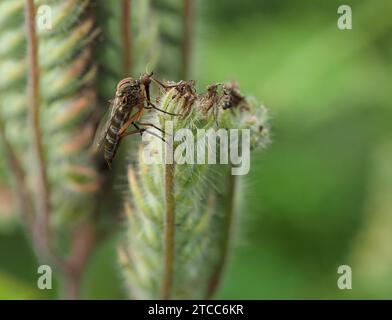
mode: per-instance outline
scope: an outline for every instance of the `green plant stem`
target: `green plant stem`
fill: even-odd
[[[190,75],[191,64],[192,58],[192,45],[193,11],[193,0],[184,0],[183,19],[183,28],[182,51],[182,58],[181,79],[189,79]]]
[[[232,229],[234,213],[235,209],[235,192],[237,181],[237,177],[229,173],[227,195],[225,201],[224,217],[223,226],[223,233],[220,246],[220,255],[219,260],[213,273],[208,286],[206,295],[206,299],[211,299],[214,295],[221,281],[224,270],[228,257],[229,252],[232,233]]]
[[[80,298],[80,293],[79,295],[80,287],[80,276],[71,272],[67,274],[66,275],[65,280],[63,297],[67,300],[79,300]]]
[[[68,268],[65,272],[66,282],[64,295],[66,299],[75,300],[80,298],[80,283],[87,263],[92,252],[95,247],[97,239],[97,233],[91,221],[82,221],[78,226],[73,234],[70,254],[67,260],[67,264]]]
[[[123,62],[124,76],[130,76],[132,73],[132,32],[131,27],[132,29],[131,22],[131,7],[132,5],[131,0],[122,0],[122,23],[121,21],[122,28],[122,33],[123,55]]]
[[[165,224],[164,251],[165,249],[164,258],[164,269],[161,290],[161,299],[170,299],[172,285],[173,275],[173,271],[175,255],[175,208],[174,185],[174,176],[175,164],[166,164],[165,167],[165,191],[166,207]]]
[[[35,8],[33,0],[26,0],[26,22],[27,32],[28,54],[28,63],[29,67],[28,78],[28,97],[31,104],[30,113],[30,118],[33,140],[32,144],[35,160],[37,176],[36,185],[37,183],[36,201],[37,205],[36,209],[37,213],[36,229],[38,244],[42,251],[48,253],[49,235],[49,230],[50,200],[48,182],[44,159],[44,153],[41,138],[39,96],[39,83],[38,48],[35,26]]]
[[[39,256],[49,258],[62,272],[66,278],[66,298],[71,299],[78,299],[78,293],[80,276],[90,251],[90,249],[79,254],[78,246],[72,246],[70,259],[66,261],[56,255],[52,250],[49,237],[50,201],[50,194],[47,174],[45,166],[44,151],[41,138],[39,94],[39,77],[38,54],[38,44],[35,26],[35,8],[33,0],[26,0],[26,20],[29,68],[28,77],[29,100],[31,104],[30,113],[30,118],[33,140],[32,144],[34,155],[37,175],[36,210],[36,216],[35,223],[32,227],[33,241]],[[75,268],[74,261],[81,258],[81,267]]]

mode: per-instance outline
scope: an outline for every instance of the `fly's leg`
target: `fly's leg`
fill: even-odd
[[[149,109],[154,109],[166,114],[168,114],[174,116],[179,116],[180,114],[171,113],[161,109],[157,107],[147,98],[147,106],[144,108]],[[150,106],[152,107],[149,107]]]
[[[152,108],[166,114],[177,116],[178,114],[171,113],[161,109],[157,107],[151,102],[150,95],[150,85],[151,79],[158,83],[160,85],[165,88],[169,88],[173,86],[169,86],[165,85],[164,84],[157,80],[152,77],[153,73],[148,74],[143,77],[142,82],[144,85],[146,94],[147,106],[144,108],[149,109],[151,109]]]
[[[152,76],[152,72],[150,76],[151,78],[154,82],[155,82],[160,86],[165,89],[167,89],[174,88],[178,86],[177,84],[169,85],[167,85],[158,80],[153,77]]]
[[[138,122],[136,123],[135,121],[134,125],[136,126],[137,125],[149,126],[152,127],[156,129],[164,134],[166,134],[165,131],[151,123],[143,122]]]
[[[138,112],[133,115],[134,116],[129,117],[125,124],[120,128],[119,133],[120,136],[125,132],[132,123],[140,119],[142,115],[143,111],[143,107],[140,107]]]
[[[136,123],[133,123],[133,125],[138,131],[139,129],[139,131],[142,136],[143,132],[146,132],[160,139],[164,142],[166,143],[166,140],[162,137],[161,137],[153,132],[148,130],[144,128],[140,128]],[[151,124],[147,124],[147,125],[151,125],[155,128],[163,132],[164,131]],[[142,124],[141,122],[140,124]]]
[[[147,132],[152,135],[160,139],[164,142],[166,143],[166,140],[163,138],[159,136],[153,132],[148,130],[144,128],[140,128],[137,124],[133,123],[132,124],[134,127],[135,125],[136,130],[127,131],[122,133],[120,136],[121,139],[129,135],[135,134],[138,133],[141,135],[145,132]]]
[[[140,135],[142,135],[145,130],[146,132],[146,129],[145,128],[141,128],[134,122],[131,124],[138,130],[139,130]]]
[[[125,132],[123,132],[120,136],[121,139],[129,135],[135,134],[138,133],[143,134],[144,130],[145,131],[147,130],[143,128],[141,129],[133,130]]]
[[[122,136],[130,125],[132,124],[132,119],[130,119],[132,118],[128,119],[126,123],[121,127],[118,133],[121,138]]]

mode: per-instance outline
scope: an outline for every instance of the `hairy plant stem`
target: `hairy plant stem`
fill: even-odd
[[[80,292],[79,294],[80,288],[80,276],[72,273],[69,273],[66,278],[66,283],[64,286],[65,289],[63,293],[63,297],[67,300],[79,300],[80,298]]]
[[[123,64],[124,76],[129,76],[132,72],[132,36],[131,27],[132,29],[131,22],[131,9],[132,5],[131,0],[122,0],[122,17],[121,26],[122,30],[123,58]]]
[[[127,198],[125,204],[128,227],[127,237],[129,244],[127,248],[119,250],[119,259],[127,278],[131,296],[140,299],[184,299],[201,299],[212,296],[219,284],[222,272],[227,262],[233,234],[236,193],[236,168],[223,164],[210,165],[206,163],[206,153],[218,148],[221,155],[224,142],[216,136],[212,139],[207,132],[214,132],[214,127],[229,130],[233,128],[249,130],[249,135],[237,138],[238,146],[231,140],[228,146],[238,153],[248,138],[250,150],[265,146],[268,142],[267,110],[253,98],[242,96],[236,84],[232,83],[225,84],[224,90],[218,90],[218,84],[209,85],[205,93],[197,94],[191,81],[180,81],[158,98],[159,109],[182,116],[158,115],[156,119],[151,119],[156,126],[163,128],[175,139],[164,142],[149,134],[139,149],[137,164],[131,163],[128,170],[128,180],[132,199]],[[224,101],[234,103],[232,109],[215,114],[214,109],[221,108]],[[196,145],[197,157],[204,163],[186,163],[182,157],[194,156]],[[182,129],[187,129],[187,135],[180,138],[177,134]],[[173,146],[169,154],[164,147]],[[151,157],[146,164],[146,151]],[[170,86],[174,82],[166,82]]]
[[[235,208],[235,192],[237,181],[237,177],[229,172],[228,177],[228,184],[226,197],[225,202],[224,214],[223,225],[223,232],[221,241],[220,246],[220,256],[217,264],[210,280],[206,295],[206,299],[210,299],[213,297],[217,290],[221,281],[223,272],[228,258],[230,246],[232,231],[233,219]]]
[[[72,238],[71,252],[67,260],[68,268],[65,275],[66,277],[65,293],[64,294],[66,299],[75,300],[80,298],[80,283],[84,270],[92,251],[96,244],[97,238],[97,234],[95,229],[91,222],[92,221],[82,221],[78,226]]]
[[[174,176],[175,164],[166,164],[165,167],[165,188],[166,210],[164,230],[165,234],[164,239],[164,269],[162,281],[161,292],[161,299],[170,299],[172,285],[173,279],[173,274],[175,254],[175,210],[174,187]]]
[[[52,249],[50,238],[50,193],[48,179],[45,164],[44,153],[40,123],[39,69],[38,62],[38,42],[35,27],[35,8],[33,0],[26,0],[26,20],[29,68],[28,79],[29,100],[31,104],[30,113],[30,121],[33,132],[33,142],[32,144],[35,161],[37,176],[37,184],[35,216],[35,220],[29,217],[34,215],[33,210],[28,207],[24,208],[27,222],[31,230],[34,246],[37,251],[37,255],[41,258],[46,257],[60,270],[65,278],[65,298],[70,299],[79,299],[80,279],[91,252],[94,247],[96,238],[95,231],[92,227],[90,222],[81,222],[78,226],[72,239],[72,243],[70,253],[67,259],[63,259],[57,255]],[[15,160],[17,158],[10,153],[11,159],[18,174],[18,180],[22,183],[20,167]],[[23,193],[29,192],[26,187]],[[26,204],[32,201],[27,198]]]
[[[193,16],[193,0],[184,0],[183,17],[183,27],[182,56],[181,79],[189,79],[190,75],[191,64],[192,58],[192,50]]]
[[[39,95],[39,82],[38,49],[38,45],[35,27],[35,6],[33,0],[26,0],[26,23],[27,31],[28,53],[28,63],[29,67],[28,76],[28,96],[31,104],[30,113],[30,119],[33,141],[32,145],[34,154],[37,176],[36,208],[37,214],[36,229],[35,231],[39,248],[48,255],[49,251],[49,231],[50,199],[47,175],[44,160],[44,153],[41,138]]]

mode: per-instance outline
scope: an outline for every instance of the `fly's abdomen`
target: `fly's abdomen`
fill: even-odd
[[[112,121],[107,133],[106,138],[104,149],[105,153],[105,157],[106,161],[110,164],[115,156],[120,140],[119,132],[122,126],[124,121],[115,116]]]
[[[104,148],[105,154],[105,158],[109,163],[114,158],[119,142],[118,132],[116,136],[113,134],[112,133],[110,129],[106,137],[106,140]]]

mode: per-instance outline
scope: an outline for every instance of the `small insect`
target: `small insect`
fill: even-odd
[[[222,95],[223,104],[222,108],[225,110],[226,109],[230,109],[234,107],[240,106],[244,108],[246,107],[246,101],[244,96],[239,92],[238,87],[234,82],[233,82],[223,86],[223,97]]]
[[[218,127],[218,114],[219,110],[218,106],[221,98],[218,93],[218,89],[221,84],[222,83],[214,83],[216,84],[212,84],[207,87],[207,91],[203,98],[204,103],[203,104],[203,108],[205,112],[209,112],[211,109],[216,124]]]
[[[180,108],[182,111],[181,115],[184,119],[190,112],[193,104],[197,98],[197,95],[195,89],[195,81],[193,80],[186,81],[182,80],[178,82],[171,81],[169,82],[163,83],[159,81],[154,78],[153,80],[160,85],[163,89],[167,90],[175,87],[176,93],[172,97],[173,100],[179,97],[183,98],[183,102]]]
[[[140,122],[144,109],[155,109],[167,114],[176,115],[157,108],[150,99],[150,86],[152,78],[152,73],[148,74],[142,74],[138,80],[130,77],[125,78],[120,81],[117,86],[115,96],[110,102],[109,109],[101,121],[96,132],[93,144],[94,152],[104,148],[104,157],[110,168],[117,152],[120,142],[125,136],[137,133],[149,132],[151,134],[156,136],[153,132],[149,131],[145,128],[142,128],[138,125],[152,127],[164,133],[161,129],[150,123]],[[126,131],[132,124],[136,130]],[[144,105],[147,101],[147,106]],[[164,141],[164,139],[158,136],[160,138]]]
[[[182,117],[186,117],[190,112],[193,104],[197,98],[197,97],[194,86],[195,86],[195,81],[193,80],[187,81],[183,81],[183,80],[179,82],[173,87],[175,87],[177,91],[179,96],[183,97],[183,103],[181,107],[182,113]],[[176,94],[173,98],[177,98]]]

